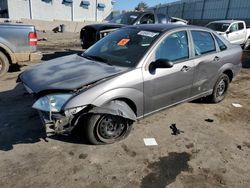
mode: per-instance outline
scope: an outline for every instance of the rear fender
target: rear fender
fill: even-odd
[[[15,57],[12,51],[5,45],[1,43],[0,44],[0,48],[2,48],[5,52],[6,54],[7,52],[7,56],[8,54],[11,60],[10,64],[11,63],[16,63],[17,62]]]

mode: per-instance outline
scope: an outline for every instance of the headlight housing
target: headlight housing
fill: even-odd
[[[33,105],[32,107],[35,109],[48,112],[60,112],[63,105],[68,101],[71,96],[72,98],[72,94],[50,94],[52,95],[47,95],[38,99]]]

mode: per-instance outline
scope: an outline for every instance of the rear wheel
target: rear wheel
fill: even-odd
[[[245,50],[250,50],[250,38],[248,38],[248,39],[244,45],[243,48]]]
[[[121,117],[107,114],[93,114],[88,118],[85,133],[86,131],[86,136],[90,143],[93,144],[97,145],[102,144],[110,144],[121,140],[127,137],[129,134],[131,130],[132,126],[132,121],[127,120]]]
[[[0,51],[0,77],[7,73],[9,69],[9,61],[5,54]]]
[[[213,94],[209,97],[210,101],[214,103],[218,103],[222,101],[226,96],[229,86],[230,81],[228,76],[226,74],[222,74],[217,81],[215,85],[213,90]]]

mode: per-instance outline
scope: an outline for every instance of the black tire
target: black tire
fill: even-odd
[[[243,50],[250,50],[250,39],[248,39],[244,45],[243,48]]]
[[[7,73],[9,69],[9,61],[5,54],[0,51],[0,77]]]
[[[218,103],[224,100],[227,94],[227,93],[229,86],[230,81],[229,77],[225,74],[222,74],[218,79],[214,87],[213,92],[211,96],[209,96],[209,101],[213,103]]]
[[[127,120],[121,117],[107,114],[91,114],[87,119],[87,123],[85,126],[85,130],[86,136],[88,140],[91,144],[97,145],[104,144],[111,144],[126,138],[129,134],[132,128],[132,121]]]

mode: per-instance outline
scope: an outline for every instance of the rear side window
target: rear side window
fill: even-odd
[[[218,36],[214,35],[214,36],[221,51],[223,51],[227,49],[227,47],[224,43]]]
[[[239,23],[238,26],[239,30],[245,29],[244,28],[244,24],[243,23]]]
[[[194,44],[195,51],[195,55],[197,56],[201,55],[215,51],[216,51],[215,42],[212,36],[209,32],[201,31],[191,31]]]

